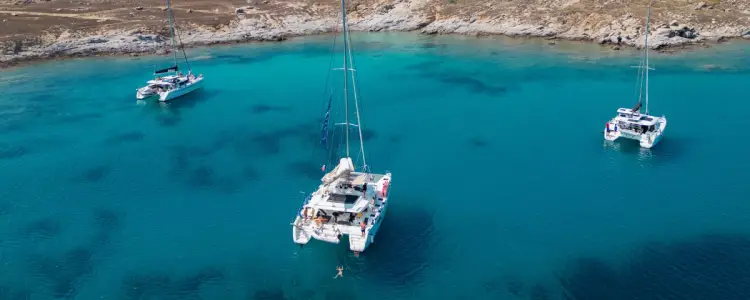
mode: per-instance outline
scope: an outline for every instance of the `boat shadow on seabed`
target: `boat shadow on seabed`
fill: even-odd
[[[204,102],[209,98],[213,97],[216,93],[207,91],[200,89],[188,94],[172,100],[164,102],[157,99],[137,100],[137,105],[144,107],[144,108],[157,113],[156,117],[159,122],[166,126],[174,125],[180,121],[181,117],[181,113],[187,110],[192,109],[200,103]]]

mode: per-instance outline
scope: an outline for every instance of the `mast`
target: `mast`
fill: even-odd
[[[166,0],[168,14],[170,26],[171,37],[172,47],[172,51],[173,55],[174,65],[177,66],[177,54],[175,50],[176,46],[175,37],[175,32],[173,20],[173,13],[171,8],[171,4],[170,0]]]
[[[346,145],[346,157],[350,157],[349,140],[349,126],[348,103],[348,79],[348,74],[347,55],[349,47],[348,42],[348,29],[347,25],[346,16],[345,0],[341,0],[341,7],[343,28],[344,46],[344,63],[343,67],[344,75],[344,91],[345,113],[345,123]]]
[[[649,113],[649,90],[648,92],[649,82],[648,78],[649,72],[649,59],[648,52],[649,54],[648,43],[648,38],[650,26],[651,7],[653,0],[651,0],[648,7],[647,21],[645,35],[645,75],[645,114],[648,115]]]
[[[363,169],[367,172],[366,170],[368,166],[366,162],[366,158],[362,133],[362,127],[358,103],[358,96],[356,85],[356,80],[355,75],[356,69],[354,66],[353,56],[351,53],[351,47],[348,48],[350,64],[352,67],[352,81],[354,96],[356,117],[357,119],[357,127],[359,136],[360,144],[360,150],[362,155],[363,165]],[[348,41],[350,45],[352,41]]]

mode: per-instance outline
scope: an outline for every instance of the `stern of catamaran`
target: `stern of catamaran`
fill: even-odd
[[[616,120],[613,117],[613,119],[609,121],[605,124],[604,135],[605,140],[612,141],[613,141],[617,140],[620,136],[620,132],[618,129]]]

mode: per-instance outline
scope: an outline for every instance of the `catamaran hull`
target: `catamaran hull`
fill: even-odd
[[[159,93],[159,100],[163,102],[171,100],[187,94],[202,88],[203,86],[203,78],[201,77],[190,83],[182,87],[165,92]]]
[[[155,94],[142,94],[140,91],[136,93],[136,99],[139,100],[143,100],[157,97],[159,95]]]
[[[299,216],[297,216],[293,224],[294,225],[293,230],[293,239],[296,244],[298,244],[303,245],[308,243],[311,239],[311,235],[308,234],[297,225],[297,224],[301,224],[302,220]]]
[[[389,203],[388,199],[390,192],[390,186],[391,174],[387,173],[378,183],[377,196],[383,199],[376,202],[380,208],[377,212],[371,211],[374,215],[368,217],[370,223],[363,237],[361,234],[360,227],[356,225],[343,226],[326,224],[322,225],[312,225],[311,220],[305,222],[300,215],[296,216],[293,226],[293,239],[296,244],[303,245],[307,244],[313,239],[328,243],[339,244],[342,236],[348,236],[349,250],[360,253],[366,250],[373,242],[384,220]],[[309,218],[313,216],[308,215]]]
[[[364,249],[363,250],[368,248],[374,241],[375,237],[378,232],[380,227],[384,220],[385,216],[387,212],[388,203],[387,200],[380,212],[381,216],[378,220],[373,226],[370,230],[368,234]]]
[[[624,138],[639,141],[639,145],[644,148],[650,149],[657,145],[663,137],[667,122],[666,118],[662,118],[661,122],[659,124],[659,128],[655,134],[637,134],[627,133],[620,130],[617,131],[611,130],[608,133],[605,129],[604,136],[605,140],[612,141],[618,140],[620,137]],[[610,128],[615,128],[614,122],[609,121]]]
[[[391,174],[389,172],[384,178],[387,183],[385,194],[382,198],[382,207],[380,211],[377,219],[373,225],[368,231],[364,241],[364,245],[357,243],[350,238],[350,250],[357,252],[362,252],[368,248],[373,243],[376,236],[378,232],[380,227],[384,221],[390,201],[388,201],[389,197],[390,191]]]
[[[652,136],[650,135],[643,135],[640,141],[640,146],[644,148],[648,148],[649,149],[655,146],[660,142],[663,137],[667,122],[666,118],[663,118],[659,128],[658,133]]]

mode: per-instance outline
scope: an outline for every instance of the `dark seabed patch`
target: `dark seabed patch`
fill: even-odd
[[[256,104],[250,107],[250,111],[254,114],[262,114],[272,112],[283,112],[291,110],[291,107],[285,106],[277,106],[265,104]]]
[[[379,281],[391,286],[402,287],[412,286],[422,274],[425,266],[429,265],[428,258],[430,245],[434,236],[433,217],[431,213],[419,207],[403,205],[389,208],[388,215],[378,232],[373,245],[358,258],[365,260],[366,276],[374,276]]]
[[[258,300],[287,300],[283,290],[280,288],[271,289],[267,288],[262,289],[251,292],[249,299]]]
[[[533,285],[532,285],[529,291],[529,295],[528,299],[531,300],[553,300],[552,295],[550,290],[546,287],[538,283]]]
[[[30,153],[30,149],[24,146],[8,144],[0,143],[0,159],[12,159],[21,157],[26,155]]]
[[[94,226],[97,230],[102,231],[110,232],[118,229],[122,226],[121,221],[121,217],[120,213],[110,209],[99,208],[99,209],[94,210],[93,215],[92,222]]]
[[[247,153],[259,152],[261,154],[269,156],[279,154],[281,151],[281,137],[277,135],[271,134],[266,134],[260,133],[251,138],[253,146],[251,147],[246,143],[237,143],[236,148],[237,152],[242,154],[247,155]]]
[[[616,300],[649,299],[671,300],[700,299],[746,300],[750,292],[750,237],[742,235],[708,235],[689,240],[670,243],[655,243],[647,245],[639,250],[622,266],[614,266],[596,258],[582,258],[574,261],[558,275],[566,299],[589,300]]]
[[[39,278],[44,280],[49,286],[52,297],[56,299],[74,299],[76,294],[77,288],[81,283],[82,279],[94,270],[93,253],[91,250],[84,247],[79,247],[66,252],[60,256],[54,256],[39,254],[33,255],[30,260],[31,268]]]
[[[519,278],[514,276],[504,276],[500,277],[494,278],[482,282],[482,290],[489,295],[498,295],[507,294],[512,295],[520,299],[526,298],[524,288],[525,290],[525,285],[523,281]]]
[[[28,123],[27,123],[22,120],[6,120],[2,123],[0,123],[0,133],[6,133],[23,131],[23,130],[27,129]]]
[[[213,186],[215,183],[215,179],[214,170],[207,166],[200,166],[193,170],[192,170],[188,179],[188,184],[192,187],[197,189],[201,189]]]
[[[419,48],[424,49],[430,49],[443,48],[447,46],[448,45],[442,44],[440,44],[432,42],[425,42],[427,43],[422,43],[419,47]]]
[[[313,138],[314,130],[320,126],[316,120],[315,122],[308,122],[290,126],[271,131],[251,134],[249,133],[237,135],[244,138],[238,138],[234,143],[236,152],[243,157],[254,154],[259,154],[269,156],[278,154],[282,152],[282,140],[287,139],[296,139],[306,143],[313,141],[319,142],[321,137],[316,135],[317,139]],[[248,135],[248,139],[243,137]]]
[[[111,166],[107,165],[101,165],[103,166],[98,166],[90,168],[82,173],[79,179],[80,181],[93,183],[101,180],[108,175],[111,171]]]
[[[210,285],[219,285],[225,278],[225,273],[222,269],[214,267],[206,267],[184,277],[174,277],[162,272],[154,272],[148,273],[142,272],[132,273],[125,276],[122,281],[122,295],[118,299],[129,300],[155,299],[166,300],[201,299],[200,294],[201,289]]]
[[[116,134],[107,138],[105,141],[105,143],[113,145],[117,145],[130,142],[137,142],[143,140],[145,136],[145,134],[141,132],[137,131],[133,131],[129,132]]]
[[[113,235],[122,227],[122,213],[110,209],[100,208],[94,210],[92,218],[92,224],[95,229],[91,241],[91,245],[94,247],[101,247],[107,245],[111,242]]]
[[[62,230],[62,223],[60,219],[53,217],[47,217],[32,222],[28,224],[22,229],[22,233],[26,238],[33,239],[49,239],[54,237],[58,235]]]
[[[26,288],[22,288],[16,285],[6,284],[0,284],[0,299],[5,300],[27,300],[31,299],[32,291]]]
[[[242,173],[245,179],[249,181],[256,181],[260,179],[261,175],[258,171],[258,170],[253,167],[249,166],[245,166],[243,169]]]
[[[449,74],[435,74],[426,76],[435,79],[442,83],[464,87],[475,93],[485,94],[491,96],[504,96],[507,92],[507,88],[503,86],[496,86],[488,84],[478,79],[471,75]]]
[[[190,169],[192,165],[191,160],[200,160],[210,156],[215,153],[218,149],[215,147],[199,146],[179,145],[177,146],[171,146],[167,147],[168,151],[170,154],[170,166],[169,173],[173,176],[180,176],[190,172]]]
[[[157,121],[161,127],[173,127],[179,124],[179,123],[181,119],[179,115],[169,114],[167,115],[161,115],[157,116]]]
[[[373,130],[369,129],[362,129],[362,140],[366,142],[371,140],[377,138],[378,134]]]
[[[469,145],[474,148],[483,148],[489,146],[489,142],[486,140],[482,138],[478,137],[474,137],[469,140]]]
[[[261,53],[257,55],[235,55],[231,54],[215,55],[213,59],[220,60],[224,63],[233,64],[240,64],[242,65],[267,61],[273,58],[274,56],[272,52],[266,53]]]

